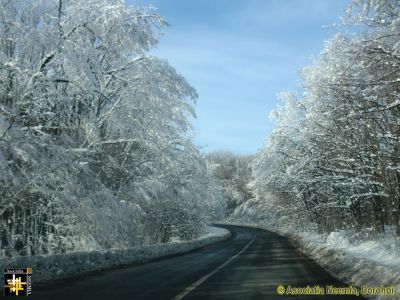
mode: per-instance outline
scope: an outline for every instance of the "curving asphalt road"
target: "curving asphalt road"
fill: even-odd
[[[296,287],[331,285],[344,288],[345,284],[338,282],[312,260],[298,252],[285,237],[260,229],[229,225],[223,225],[232,232],[232,236],[227,240],[184,255],[170,257],[144,264],[98,272],[94,274],[84,275],[54,283],[49,286],[33,286],[32,298],[43,300],[63,300],[140,299],[208,300],[225,299],[233,300],[260,299],[297,299],[301,300],[322,299],[334,299],[343,300],[364,298],[351,296],[320,296],[278,295],[276,291],[278,284],[289,285]]]

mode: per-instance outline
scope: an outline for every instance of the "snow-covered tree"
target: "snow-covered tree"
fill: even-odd
[[[202,225],[216,204],[209,187],[209,175],[203,159],[193,145],[191,121],[195,116],[194,105],[198,94],[166,61],[149,55],[149,50],[157,44],[164,22],[152,9],[129,7],[121,0],[33,0],[0,0],[0,248],[6,255],[54,253],[83,249],[126,247],[142,243],[165,242],[172,238],[190,239],[201,233]]]
[[[382,0],[356,0],[349,6],[347,23],[364,24],[364,32],[354,35],[338,34],[327,42],[318,60],[312,66],[302,69],[303,94],[300,98],[290,93],[283,95],[283,104],[277,109],[278,126],[267,140],[267,145],[257,156],[253,166],[254,179],[252,184],[256,200],[279,211],[278,218],[296,215],[300,218],[289,218],[291,224],[301,223],[310,226],[316,225],[319,230],[327,232],[347,228],[361,231],[368,229],[377,234],[384,230],[384,225],[394,225],[400,235],[399,211],[400,183],[400,138],[399,57],[400,6],[398,1]],[[272,200],[280,205],[270,205]]]
[[[218,151],[209,153],[205,156],[211,175],[215,182],[220,188],[220,192],[223,199],[223,203],[225,207],[226,216],[228,217],[233,214],[238,207],[248,199],[252,198],[252,195],[248,185],[251,179],[251,170],[250,165],[253,159],[253,155],[239,155],[226,151]]]

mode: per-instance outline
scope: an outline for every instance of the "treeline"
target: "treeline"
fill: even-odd
[[[163,243],[173,239],[190,239],[199,235],[206,219],[212,217],[217,203],[205,162],[192,142],[191,119],[195,117],[194,106],[197,96],[195,90],[165,61],[148,55],[148,51],[155,45],[165,23],[152,9],[139,9],[126,6],[123,1],[105,0],[10,0],[0,0],[0,254],[11,256],[61,253],[66,251],[129,247],[146,243]]]
[[[227,219],[234,218],[241,206],[249,199],[253,198],[249,183],[251,181],[252,175],[251,163],[254,159],[254,155],[240,155],[227,151],[215,151],[205,155],[205,159],[207,163],[210,174],[213,179],[213,183],[216,187],[214,188],[216,195],[220,196],[220,203],[222,203],[224,215]]]
[[[253,166],[254,179],[252,183],[255,207],[267,208],[269,216],[275,218],[276,224],[286,225],[307,230],[315,227],[320,232],[328,233],[335,230],[352,229],[357,232],[378,234],[384,231],[385,225],[392,226],[400,236],[399,214],[400,210],[400,3],[396,0],[354,0],[350,6],[345,20],[347,24],[357,25],[356,34],[338,34],[327,42],[318,60],[311,66],[302,71],[303,94],[285,93],[281,95],[281,104],[276,111],[277,126],[267,141],[266,147],[258,153]]]

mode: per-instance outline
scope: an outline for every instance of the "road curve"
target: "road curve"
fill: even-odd
[[[345,284],[338,282],[312,260],[298,252],[285,237],[260,229],[229,225],[223,225],[233,233],[228,240],[182,255],[170,257],[140,265],[135,265],[78,276],[67,280],[58,281],[46,286],[33,286],[31,298],[43,300],[59,300],[144,299],[206,300],[221,299],[233,300],[260,299],[297,299],[302,300],[319,299],[334,299],[343,300],[364,298],[351,296],[300,296],[278,295],[276,289],[278,284],[289,285],[297,287],[311,285],[324,287],[328,285],[344,288]]]

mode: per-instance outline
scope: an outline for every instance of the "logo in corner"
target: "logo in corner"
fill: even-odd
[[[30,296],[32,293],[32,268],[26,268],[18,269],[12,268],[4,269],[4,296]]]

